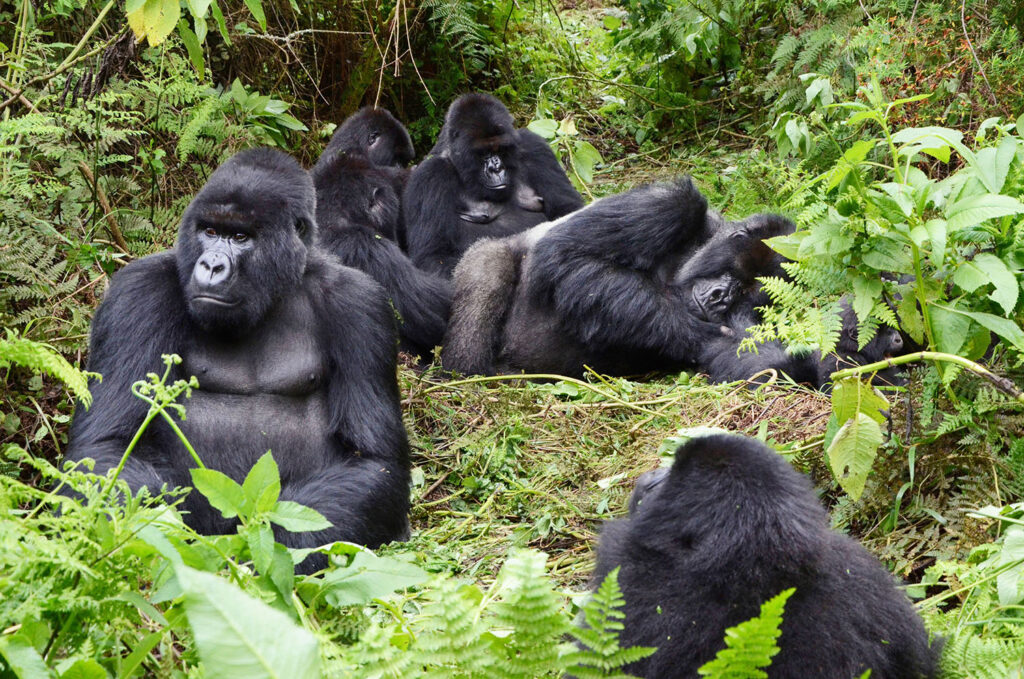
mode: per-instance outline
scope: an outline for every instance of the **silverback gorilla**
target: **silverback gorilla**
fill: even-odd
[[[761,321],[756,308],[770,303],[757,278],[784,275],[783,258],[764,243],[764,239],[791,232],[793,224],[781,216],[760,214],[732,223],[707,210],[706,201],[687,178],[673,182],[651,185],[602,199],[570,215],[507,238],[486,240],[471,246],[455,270],[453,307],[442,355],[445,368],[467,374],[544,373],[579,376],[586,365],[599,372],[617,375],[695,368],[706,371],[715,382],[745,379],[764,370],[784,372],[795,380],[821,386],[839,359],[823,361],[818,351],[794,356],[778,341],[759,345],[758,352],[737,352],[747,328]],[[850,333],[856,331],[856,316],[844,313],[844,331],[838,349],[844,361],[876,360],[900,348],[887,331],[858,353]]]
[[[659,369],[691,367],[705,342],[731,332],[720,319],[705,320],[696,313],[690,282],[679,286],[675,280],[684,264],[715,232],[721,220],[708,214],[706,201],[688,178],[673,182],[651,185],[602,199],[563,218],[510,238],[481,242],[468,251],[456,271],[453,310],[442,356],[446,368],[466,373],[535,372],[580,375],[585,364],[608,374],[634,374]]]
[[[452,290],[451,282],[445,277],[417,269],[395,241],[395,234],[400,232],[399,188],[394,181],[394,169],[371,166],[363,156],[354,153],[334,152],[327,149],[312,170],[317,197],[318,245],[337,256],[342,263],[365,272],[383,287],[401,318],[399,329],[402,350],[426,358],[430,357],[435,346],[442,343],[450,310]]]
[[[409,255],[418,268],[449,276],[464,251],[475,241],[484,237],[502,237],[517,233],[580,208],[584,204],[546,142],[528,129],[514,129],[512,117],[504,105],[490,95],[470,94],[459,97],[449,108],[439,139],[430,156],[412,171],[403,200]]]
[[[407,440],[401,417],[396,379],[396,334],[393,314],[381,289],[363,273],[346,267],[310,247],[315,237],[314,186],[308,174],[288,155],[267,148],[241,152],[217,169],[183,214],[175,249],[136,260],[117,273],[93,321],[88,368],[104,377],[90,385],[96,400],[89,410],[77,409],[71,430],[70,460],[94,457],[98,474],[115,467],[146,412],[146,405],[131,394],[130,385],[150,372],[161,372],[161,354],[175,352],[184,358],[171,379],[196,375],[200,386],[184,404],[189,417],[180,426],[206,465],[241,481],[259,457],[271,449],[281,474],[281,497],[318,509],[334,526],[316,533],[278,532],[278,539],[290,547],[311,547],[339,539],[372,546],[407,537],[409,465]],[[171,430],[158,417],[149,427],[120,475],[133,489],[190,486],[192,460]],[[188,524],[209,534],[228,532],[234,527],[195,492],[183,501]],[[324,562],[313,557],[301,565],[306,571]]]
[[[690,441],[677,451],[673,468],[651,471],[638,481],[628,518],[607,522],[601,532],[594,581],[595,588],[616,566],[620,568],[618,579],[626,602],[621,644],[658,647],[654,654],[625,668],[630,674],[647,678],[690,678],[724,646],[724,630],[757,615],[761,604],[785,589],[796,588],[785,606],[778,651],[766,673],[772,679],[853,679],[870,669],[872,679],[918,679],[936,676],[936,648],[931,648],[922,622],[885,568],[856,541],[833,531],[809,481],[772,450],[754,440],[736,436],[716,435]]]

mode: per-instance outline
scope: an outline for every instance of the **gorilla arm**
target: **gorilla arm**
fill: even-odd
[[[456,200],[463,191],[454,167],[445,158],[434,156],[421,163],[412,174],[403,195],[403,210],[409,256],[417,268],[449,277],[457,262],[463,249],[458,241],[459,229]]]
[[[321,245],[337,255],[344,264],[366,272],[382,286],[401,316],[400,336],[408,348],[428,358],[433,348],[443,342],[452,300],[452,283],[442,277],[416,268],[405,253],[392,241],[378,236],[367,228],[356,225],[347,225],[342,228],[334,228],[323,234]]]
[[[174,251],[144,257],[129,264],[114,276],[109,289],[93,320],[88,370],[102,374],[102,381],[92,380],[89,386],[95,401],[87,411],[80,404],[72,425],[67,458],[75,461],[90,457],[96,460],[95,473],[102,474],[116,466],[145,417],[149,406],[131,393],[131,385],[151,373],[163,374],[161,354],[182,352],[188,323],[177,275]],[[162,484],[178,481],[161,475],[147,456],[147,442],[157,436],[162,423],[154,421],[134,452],[128,459],[120,477],[135,491],[144,486],[156,491]],[[179,367],[173,366],[169,379],[174,380],[182,377]],[[179,452],[184,456],[188,454],[182,445]]]
[[[567,329],[582,343],[602,349],[623,346],[654,350],[675,360],[694,361],[701,342],[728,333],[717,323],[703,321],[690,314],[683,299],[683,290],[671,283],[675,262],[709,238],[705,199],[688,179],[672,183],[653,185],[603,199],[571,215],[536,244],[531,265],[530,295],[536,302],[553,304]]]
[[[543,138],[527,129],[519,129],[517,133],[521,163],[525,181],[544,200],[544,211],[548,219],[555,219],[583,207],[584,202],[568,178],[560,163],[548,144]]]
[[[402,420],[397,385],[397,339],[394,316],[381,288],[363,273],[322,259],[311,259],[309,274],[320,278],[315,287],[321,293],[314,299],[315,309],[322,322],[319,329],[328,360],[328,424],[340,448],[339,459],[329,461],[327,467],[308,484],[287,489],[281,497],[308,503],[308,498],[328,498],[327,503],[310,503],[335,526],[322,532],[291,534],[291,546],[313,546],[340,539],[373,546],[408,536],[409,483],[410,479],[407,437]]]

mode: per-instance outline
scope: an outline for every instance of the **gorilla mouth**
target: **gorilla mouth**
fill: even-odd
[[[708,320],[709,316],[708,312],[701,300],[700,296],[696,288],[691,291],[691,296],[692,300],[696,306],[700,313],[701,320]]]
[[[217,306],[227,308],[237,306],[239,302],[236,300],[231,300],[209,295],[196,295],[191,298],[192,303],[200,303],[200,304]]]
[[[502,190],[508,187],[508,182],[503,182],[501,183],[487,183],[485,186],[490,189],[497,190]]]

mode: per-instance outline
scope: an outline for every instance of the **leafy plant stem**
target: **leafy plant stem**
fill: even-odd
[[[834,382],[851,377],[858,377],[863,374],[876,372],[882,369],[924,360],[939,361],[954,363],[985,379],[994,385],[999,390],[1009,395],[1019,402],[1024,403],[1024,393],[1009,380],[994,374],[981,365],[962,357],[946,353],[927,351],[922,351],[838,371],[831,374],[830,378]]]

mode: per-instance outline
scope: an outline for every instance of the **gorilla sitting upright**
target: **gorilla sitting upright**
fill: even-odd
[[[771,449],[754,440],[730,435],[715,435],[690,441],[677,451],[672,468],[648,472],[638,481],[628,518],[608,522],[600,533],[594,588],[616,567],[620,568],[618,580],[625,599],[625,619],[619,642],[625,647],[637,645],[657,647],[656,653],[625,668],[632,675],[651,679],[690,678],[723,647],[725,630],[757,615],[761,604],[785,589],[796,588],[785,605],[778,653],[766,671],[770,679],[853,679],[870,669],[872,679],[922,679],[936,676],[937,649],[931,647],[923,623],[886,569],[855,540],[829,530],[828,516],[818,502],[811,483]]]
[[[403,200],[409,254],[417,267],[449,277],[461,255],[476,240],[486,237],[502,237],[521,232],[537,224],[559,217],[582,207],[583,202],[546,142],[529,130],[514,128],[511,114],[496,98],[482,94],[468,94],[458,98],[449,109],[439,139],[430,156],[412,171]]]
[[[399,189],[392,168],[373,167],[363,155],[328,150],[324,152],[312,171],[317,197],[318,245],[337,256],[342,263],[365,272],[383,286],[401,318],[399,330],[402,350],[429,359],[435,346],[441,344],[446,330],[452,295],[451,282],[445,277],[417,269],[396,242],[402,234]]]
[[[315,533],[278,532],[278,539],[290,547],[312,547],[339,539],[374,546],[408,537],[409,458],[396,381],[396,332],[393,314],[382,289],[363,273],[343,266],[315,249],[315,191],[308,173],[283,152],[258,148],[239,153],[217,169],[183,214],[175,249],[133,261],[116,274],[92,324],[89,367],[104,378],[89,384],[95,399],[91,409],[77,408],[72,426],[68,459],[94,458],[98,474],[115,467],[147,412],[147,405],[132,395],[131,384],[151,372],[162,373],[161,353],[178,353],[184,362],[172,370],[171,380],[196,375],[200,385],[184,403],[188,416],[180,426],[205,464],[241,482],[257,459],[270,449],[281,473],[281,498],[309,506],[321,512],[333,526]],[[190,486],[191,458],[173,431],[159,417],[149,425],[120,474],[132,489]],[[235,525],[194,491],[185,498],[186,521],[197,530],[209,534],[228,532]],[[301,564],[305,571],[324,563],[315,556]]]

